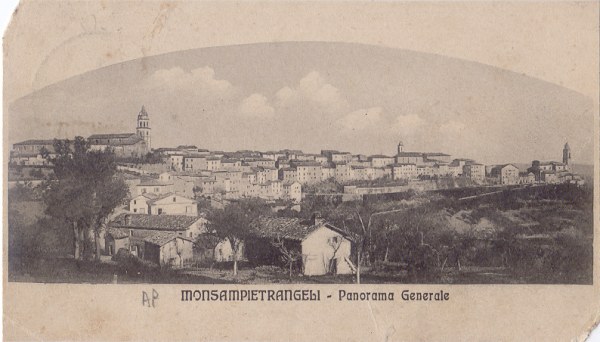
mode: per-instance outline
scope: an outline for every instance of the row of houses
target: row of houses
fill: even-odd
[[[118,216],[109,223],[105,237],[105,250],[107,255],[113,255],[123,248],[139,258],[164,266],[182,267],[208,260],[219,262],[231,261],[234,256],[229,241],[219,239],[208,231],[206,218],[178,215],[164,215],[132,214],[126,213]],[[237,256],[238,261],[250,259],[259,264],[278,264],[281,252],[276,243],[290,250],[298,250],[301,256],[299,261],[304,275],[347,274],[354,272],[355,268],[350,259],[353,240],[350,234],[326,222],[316,219],[305,221],[295,218],[281,218],[261,217],[248,227],[250,233],[239,250]]]
[[[299,182],[291,181],[282,181],[277,178],[276,173],[262,172],[265,170],[256,170],[252,172],[230,171],[224,171],[203,174],[182,172],[163,172],[157,178],[150,176],[128,177],[126,181],[130,186],[130,194],[137,196],[165,196],[169,194],[174,194],[190,198],[202,197],[209,198],[217,197],[226,199],[261,198],[269,201],[276,200],[284,200],[299,203],[302,198],[302,187]],[[150,201],[156,201],[153,197]]]

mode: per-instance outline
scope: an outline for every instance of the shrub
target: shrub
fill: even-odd
[[[118,262],[123,272],[127,274],[133,275],[138,274],[140,275],[149,271],[157,270],[158,265],[148,261],[143,260],[132,254],[125,248],[121,248],[114,256],[113,254],[112,260]]]

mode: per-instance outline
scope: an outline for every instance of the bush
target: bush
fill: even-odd
[[[148,261],[140,259],[136,256],[131,254],[127,249],[121,248],[111,259],[119,264],[121,268],[126,274],[133,275],[137,274],[140,275],[147,272],[155,270],[158,268],[158,265]]]

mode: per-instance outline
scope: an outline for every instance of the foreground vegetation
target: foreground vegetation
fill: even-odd
[[[82,239],[80,248],[88,253],[88,257],[74,259],[73,223],[49,210],[60,211],[56,203],[50,206],[43,186],[33,189],[20,185],[9,191],[8,213],[9,233],[9,281],[113,282],[115,274],[120,282],[189,283],[239,282],[246,283],[468,283],[541,283],[592,284],[593,232],[592,189],[570,185],[548,186],[504,189],[489,196],[460,200],[464,195],[473,196],[473,188],[463,194],[460,190],[432,193],[408,192],[394,199],[369,198],[362,202],[334,202],[315,198],[303,201],[300,212],[289,209],[270,214],[307,219],[316,214],[350,233],[355,241],[352,258],[359,271],[359,275],[341,276],[301,277],[300,259],[284,257],[268,266],[242,259],[236,276],[231,271],[237,263],[205,264],[185,269],[161,269],[145,263],[130,260],[92,261],[97,248],[93,240]],[[250,202],[210,212],[211,227],[220,238],[227,238],[235,243],[243,240],[246,234],[244,227],[258,215],[269,215],[263,204]],[[237,218],[237,224],[231,225],[230,218]],[[288,256],[295,252],[285,250]],[[235,216],[236,209],[242,216]]]

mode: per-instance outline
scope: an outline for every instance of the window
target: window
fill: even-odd
[[[138,203],[137,202],[136,200],[132,201],[134,202],[134,205]]]
[[[158,213],[159,215],[163,213],[163,212],[162,208],[158,208]]]
[[[137,213],[137,209],[134,208],[133,211],[135,213]]]
[[[129,231],[129,235],[132,236],[133,236],[133,231],[131,228]]]
[[[176,197],[173,197],[173,202],[176,202]]]

